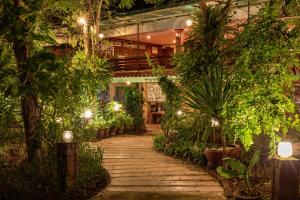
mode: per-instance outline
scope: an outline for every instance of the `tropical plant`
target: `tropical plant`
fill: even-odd
[[[250,196],[254,193],[254,190],[251,181],[251,173],[256,164],[259,162],[260,155],[260,151],[256,151],[253,155],[248,165],[246,165],[242,163],[238,160],[234,158],[227,157],[223,159],[223,164],[227,167],[221,166],[217,167],[217,171],[222,177],[227,178],[241,178],[244,182],[246,186],[246,190],[242,192]]]
[[[233,93],[231,86],[231,81],[229,77],[224,77],[222,70],[216,69],[210,69],[206,75],[202,76],[202,82],[192,87],[186,94],[184,103],[190,108],[199,112],[205,113],[208,118],[211,119],[211,126],[214,127],[214,131],[217,130],[222,138],[223,153],[225,156],[226,148],[226,136],[223,130],[224,126],[224,121],[223,110],[227,102],[229,102],[232,97]],[[210,131],[206,131],[207,134],[210,134]]]
[[[187,42],[185,44],[185,50],[176,54],[174,58],[174,62],[180,83],[183,87],[188,88],[192,86],[196,83],[197,84],[202,74],[206,72],[207,69],[217,66],[221,66],[225,67],[225,60],[231,56],[225,55],[225,46],[228,46],[229,40],[223,36],[233,34],[233,31],[229,24],[231,16],[231,0],[224,2],[218,2],[214,4],[207,5],[205,0],[199,0],[199,10],[195,13],[192,27],[191,28]]]
[[[129,115],[133,118],[133,125],[134,129],[137,129],[144,128],[143,108],[144,99],[142,94],[141,93],[138,88],[126,88],[125,93],[125,109]]]
[[[169,134],[169,132],[178,129],[180,120],[179,119],[180,116],[176,113],[180,110],[182,113],[181,108],[182,99],[180,87],[178,87],[174,81],[165,76],[160,76],[158,80],[158,83],[162,90],[165,96],[164,108],[165,112],[162,118],[161,122],[161,126],[165,134]]]

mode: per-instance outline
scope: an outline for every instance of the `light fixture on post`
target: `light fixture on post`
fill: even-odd
[[[289,142],[279,142],[278,147],[278,156],[282,158],[288,158],[292,156],[293,152],[292,148],[292,144]]]
[[[285,142],[279,142],[278,147],[278,157],[274,158],[272,177],[272,195],[271,200],[275,200],[298,199],[299,191],[299,160],[293,157],[292,158],[293,151],[291,142]]]
[[[57,143],[57,174],[59,190],[61,192],[66,192],[70,187],[74,187],[77,181],[77,168],[78,170],[77,163],[77,153],[78,145],[76,142],[72,142],[73,138],[73,132],[69,130],[65,130],[67,131],[63,131],[62,138],[62,142]]]
[[[69,143],[72,142],[73,138],[73,132],[68,130],[67,131],[63,131],[63,135],[62,139],[65,143]]]

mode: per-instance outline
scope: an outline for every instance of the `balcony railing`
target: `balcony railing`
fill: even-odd
[[[147,59],[146,57],[130,57],[126,58],[116,58],[110,59],[111,64],[112,62],[113,70],[116,71],[127,71],[144,70],[151,69],[151,66],[148,64]],[[170,63],[171,57],[170,55],[165,55],[167,56],[152,56],[150,57],[151,61],[154,65],[158,65],[162,66],[166,68],[172,68],[171,61]]]

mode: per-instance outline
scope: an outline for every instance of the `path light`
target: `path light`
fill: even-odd
[[[100,39],[103,39],[104,38],[104,34],[102,33],[101,33],[98,35]]]
[[[186,24],[188,27],[192,26],[193,22],[191,19],[187,19],[189,20],[186,20]]]
[[[72,142],[73,138],[73,132],[71,131],[66,130],[68,131],[63,131],[63,138],[62,138],[65,143],[69,143]]]
[[[131,82],[130,81],[126,81],[127,86],[128,85],[131,85]]]
[[[115,103],[114,108],[113,106],[114,111],[119,111],[122,106],[123,105],[121,105],[117,103]]]
[[[180,116],[184,113],[180,110],[178,110],[177,113],[178,116]]]
[[[212,127],[215,127],[219,126],[219,120],[217,118],[213,117],[212,116],[211,123]]]
[[[292,146],[291,142],[279,142],[278,147],[278,155],[282,158],[287,158],[291,157],[293,153]]]
[[[90,119],[93,115],[92,111],[90,109],[86,109],[83,115],[84,118],[86,119]]]
[[[87,24],[86,19],[82,17],[81,16],[78,20],[78,22],[80,25],[84,25],[83,26]]]

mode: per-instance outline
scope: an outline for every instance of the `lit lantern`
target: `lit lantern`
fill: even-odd
[[[104,34],[102,33],[101,33],[98,35],[100,39],[103,39],[104,38]]]
[[[128,85],[131,85],[131,82],[130,81],[126,81],[127,86]]]
[[[180,110],[178,110],[177,113],[178,116],[180,116],[184,113]]]
[[[113,108],[115,112],[116,111],[119,111],[121,107],[121,105],[117,103],[116,103]]]
[[[85,111],[83,115],[84,118],[86,119],[90,119],[93,115],[92,111],[89,109],[85,110]]]
[[[87,23],[85,19],[86,18],[81,17],[78,19],[78,23],[81,25],[86,25]]]
[[[192,26],[193,21],[191,19],[187,19],[189,20],[186,20],[186,24],[188,27]]]
[[[63,138],[62,138],[64,142],[68,143],[72,142],[73,138],[73,132],[71,131],[63,131]]]
[[[287,158],[291,156],[292,156],[293,152],[292,148],[292,144],[289,142],[279,142],[278,147],[278,155],[282,158]]]

